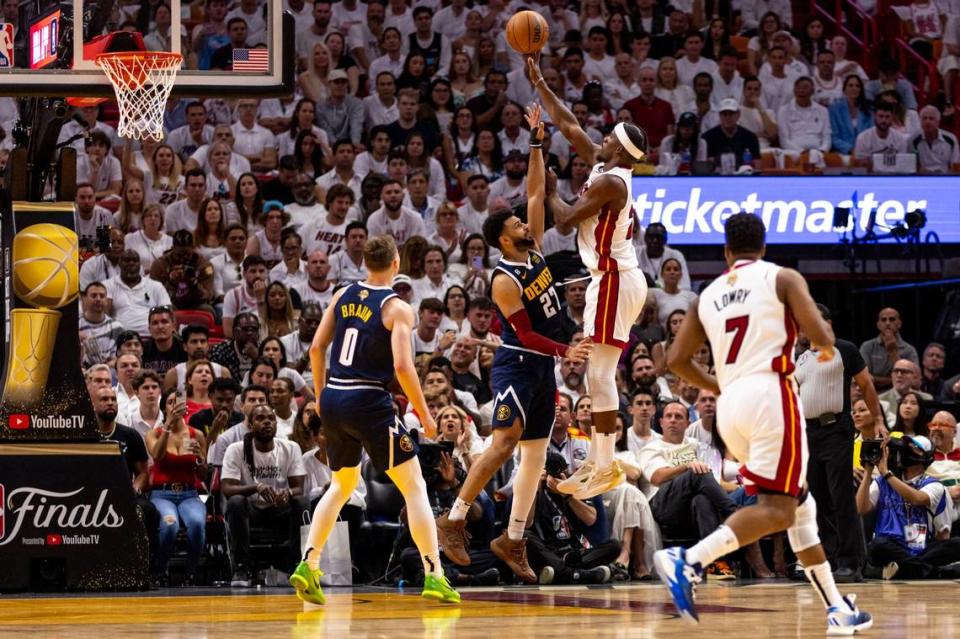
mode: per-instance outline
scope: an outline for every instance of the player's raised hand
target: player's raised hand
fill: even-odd
[[[558,179],[556,174],[552,168],[548,168],[546,172],[545,181],[545,194],[549,196],[556,191],[557,179]]]
[[[544,82],[544,79],[541,72],[539,64],[539,53],[535,56],[531,56],[527,58],[527,66],[529,78],[532,86],[536,88],[538,84]]]
[[[526,107],[526,113],[525,118],[529,126],[532,135],[538,140],[542,140],[544,135],[544,130],[543,123],[541,120],[542,109],[540,105],[536,103],[532,103]]]
[[[592,353],[593,347],[593,341],[589,338],[585,338],[570,348],[568,349],[566,357],[577,364],[585,362],[589,358]]]

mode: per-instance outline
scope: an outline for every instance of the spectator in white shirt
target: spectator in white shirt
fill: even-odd
[[[548,255],[562,251],[577,251],[577,227],[564,224],[556,220],[553,226],[544,233],[541,247],[544,255]]]
[[[780,145],[784,150],[801,152],[807,150],[815,150],[825,153],[829,151],[831,146],[831,132],[828,112],[826,108],[812,101],[814,87],[813,82],[809,77],[798,77],[794,84],[794,100],[779,109],[777,119],[779,130]]]
[[[329,138],[324,130],[314,124],[316,112],[316,103],[307,96],[297,101],[289,120],[284,121],[285,130],[277,134],[277,155],[281,157],[288,155],[296,155],[296,142],[301,131],[307,130],[312,132],[317,144],[322,151],[325,158],[330,158],[332,154]]]
[[[200,147],[213,141],[214,127],[206,123],[207,113],[204,104],[199,101],[192,101],[185,109],[187,124],[171,131],[166,140],[167,144],[185,161]]]
[[[224,253],[213,257],[210,262],[214,270],[214,293],[221,305],[225,294],[242,283],[242,263],[244,259],[248,240],[248,232],[246,226],[239,224],[233,224],[226,227],[224,245],[226,249]]]
[[[331,256],[343,249],[347,226],[350,222],[348,214],[355,200],[353,193],[349,188],[341,184],[334,184],[326,194],[326,211],[301,227],[301,234],[304,239],[305,251],[310,254],[318,249]]]
[[[614,110],[619,110],[624,103],[640,94],[640,87],[636,80],[635,62],[629,53],[623,52],[614,57],[614,76],[604,80],[603,85],[606,100]]]
[[[467,180],[466,191],[466,199],[463,205],[458,208],[459,222],[464,231],[469,234],[482,232],[482,226],[487,217],[489,196],[490,191],[488,177],[478,174],[470,176]]]
[[[762,84],[763,98],[768,108],[775,112],[779,112],[780,107],[788,103],[796,81],[796,76],[786,68],[787,53],[782,47],[774,47],[768,53],[767,62],[762,67],[758,76]]]
[[[263,8],[258,0],[240,0],[235,9],[226,14],[225,20],[228,24],[231,19],[239,17],[243,19],[247,28],[247,42],[250,46],[254,46],[258,44],[267,44],[266,29],[266,22],[263,13]]]
[[[699,73],[704,72],[710,74],[716,73],[718,66],[716,62],[701,56],[704,42],[700,31],[691,31],[686,37],[684,47],[685,55],[676,61],[679,82],[688,86],[692,86],[694,77]]]
[[[792,7],[789,0],[744,0],[740,5],[742,21],[741,26],[741,33],[749,33],[754,32],[759,28],[761,17],[770,12],[776,14],[781,22],[788,27],[792,25]]]
[[[98,229],[110,227],[113,223],[113,215],[110,211],[96,203],[95,191],[93,185],[78,181],[75,191],[76,225],[76,231],[79,238],[80,251],[85,252],[92,252],[96,246]]]
[[[403,73],[405,59],[403,52],[403,48],[401,32],[394,27],[387,26],[383,31],[380,37],[380,48],[382,55],[371,62],[368,74],[370,89],[374,89],[374,83],[381,73],[385,71],[390,72],[396,79]]]
[[[207,178],[205,172],[201,169],[195,168],[188,171],[185,176],[185,186],[184,190],[186,198],[177,201],[167,207],[165,215],[164,225],[167,233],[171,235],[178,230],[187,230],[194,233],[197,225],[200,207],[203,201],[207,196]]]
[[[103,226],[105,230],[109,228],[109,247],[107,251],[86,259],[79,271],[79,290],[83,291],[91,284],[95,282],[103,283],[110,279],[118,276],[120,272],[120,260],[124,252],[125,240],[122,230],[116,227]]]
[[[960,146],[955,135],[947,131],[940,129],[941,115],[938,109],[932,105],[927,105],[920,110],[921,134],[913,138],[909,147],[918,155],[918,169],[925,173],[946,173],[958,170],[960,163]]]
[[[333,149],[333,158],[334,166],[331,170],[317,178],[316,185],[324,195],[336,183],[350,188],[354,195],[355,200],[361,196],[361,185],[362,177],[357,175],[353,168],[355,159],[354,147],[351,141],[345,139],[334,142]]]
[[[848,49],[848,43],[845,35],[837,34],[831,40],[831,50],[834,54],[835,58],[834,62],[835,66],[834,73],[842,79],[850,75],[858,75],[864,83],[870,78],[863,69],[860,64],[853,60],[847,60],[846,56]]]
[[[744,81],[738,70],[738,55],[736,49],[729,47],[724,47],[718,57],[717,69],[713,74],[714,84],[711,99],[714,110],[719,110],[720,103],[723,99],[732,98],[739,101],[743,93]]]
[[[873,168],[873,156],[877,153],[906,153],[908,148],[908,140],[903,135],[892,128],[894,118],[893,111],[890,107],[882,102],[878,102],[875,107],[874,114],[874,126],[869,128],[858,134],[854,147],[853,158],[856,165],[869,167]]]
[[[288,228],[281,232],[281,248],[283,260],[273,267],[269,272],[268,278],[270,282],[280,281],[289,289],[307,280],[305,263],[301,258],[303,251],[303,239],[294,229]]]
[[[499,197],[506,199],[511,208],[523,203],[526,199],[526,183],[527,161],[525,153],[517,148],[505,155],[504,164],[504,175],[490,185],[489,199],[494,200]]]
[[[295,46],[300,68],[306,67],[316,43],[322,43],[327,34],[331,32],[330,23],[332,16],[332,6],[328,0],[316,0],[313,4],[313,23],[307,30],[297,31]]]
[[[844,97],[842,79],[834,73],[835,65],[835,56],[831,50],[822,50],[817,53],[816,67],[813,76],[815,90],[814,99],[820,104],[828,108],[835,101]]]
[[[634,242],[640,268],[646,274],[654,281],[658,278],[663,264],[667,259],[675,259],[680,263],[682,271],[679,288],[685,290],[690,290],[691,286],[689,275],[684,256],[677,250],[667,246],[667,233],[666,228],[662,223],[656,222],[648,225],[644,232],[635,234],[635,238],[639,237],[642,245],[638,247],[636,238]]]
[[[442,34],[452,41],[461,37],[466,31],[466,18],[469,10],[466,6],[466,0],[453,0],[450,5],[439,9],[433,17],[433,27],[435,31]]]
[[[232,146],[234,152],[241,154],[249,161],[254,171],[265,172],[275,169],[277,165],[277,142],[275,136],[270,131],[256,123],[256,116],[259,103],[257,99],[240,99],[237,104],[238,121],[231,126],[236,141]]]
[[[111,143],[109,138],[104,132],[97,130],[92,130],[86,140],[85,145],[86,153],[77,157],[76,164],[76,181],[93,184],[95,191],[95,195],[98,200],[109,197],[118,198],[122,187],[122,172],[120,161],[110,153]]]
[[[424,169],[416,168],[410,170],[408,174],[406,191],[403,202],[403,207],[419,214],[424,223],[427,232],[432,233],[436,228],[436,213],[442,204],[442,200],[429,194],[430,180],[428,173]]]
[[[449,286],[462,285],[461,279],[447,272],[448,261],[446,254],[440,246],[431,246],[426,249],[423,256],[424,270],[424,277],[412,280],[415,305],[427,298],[443,299]]]
[[[184,167],[185,171],[195,168],[201,168],[208,171],[211,167],[209,155],[212,143],[200,147],[187,161]],[[249,160],[239,153],[231,153],[229,171],[231,175],[238,176],[251,170],[251,164]],[[214,128],[213,142],[224,141],[232,150],[235,140],[234,133],[230,125],[220,124]]]
[[[267,284],[268,269],[262,257],[254,255],[249,255],[242,261],[242,285],[234,288],[224,297],[223,314],[223,326],[224,334],[227,339],[233,339],[233,332],[234,320],[238,314],[245,313],[259,314],[259,305],[265,301]]]
[[[439,246],[446,254],[448,262],[457,262],[461,255],[461,245],[467,234],[459,222],[459,214],[454,204],[448,201],[440,205],[435,215],[435,226],[436,230],[427,237],[428,244]]]
[[[362,181],[371,173],[386,175],[387,171],[388,157],[390,151],[391,141],[387,127],[383,125],[376,125],[370,129],[368,138],[369,146],[367,150],[357,155],[354,164],[354,171]]]
[[[368,236],[367,230],[362,222],[351,222],[347,227],[344,249],[334,255],[330,261],[330,270],[329,279],[340,286],[348,284],[365,279],[367,274],[363,259],[363,248]]]
[[[449,38],[434,29],[433,18],[434,11],[431,7],[420,4],[414,7],[412,12],[415,28],[412,32],[400,31],[409,35],[403,42],[404,52],[409,55],[412,51],[418,51],[424,55],[425,61],[425,77],[430,78],[439,72],[445,73],[449,66],[453,50]],[[435,47],[437,43],[439,39],[439,57],[437,57]]]
[[[772,147],[772,141],[778,136],[778,130],[775,113],[763,105],[761,81],[757,78],[752,76],[744,79],[743,90],[743,101],[741,105],[739,124],[753,133],[757,136],[761,149],[766,149]]]
[[[404,192],[403,186],[399,180],[391,178],[384,181],[381,192],[381,198],[382,206],[369,217],[367,224],[368,233],[373,236],[387,234],[393,237],[398,247],[402,246],[408,239],[414,236],[426,237],[427,233],[422,217],[418,213],[403,206]]]
[[[503,127],[498,134],[501,144],[501,150],[505,158],[514,150],[524,154],[529,146],[530,132],[521,127],[523,120],[523,113],[520,104],[508,103],[501,110],[500,121]]]
[[[585,45],[586,49],[583,66],[583,71],[588,77],[602,81],[615,76],[615,62],[613,57],[607,54],[608,36],[606,28],[602,26],[594,26],[589,29],[588,39]]]
[[[342,0],[332,5],[330,26],[341,33],[345,34],[353,27],[363,23],[366,18],[366,6],[356,0]]]
[[[381,70],[375,79],[375,94],[363,98],[365,117],[365,125],[368,129],[378,125],[387,125],[395,121],[399,118],[398,102],[396,96],[396,78],[390,70]]]
[[[104,283],[107,289],[108,305],[107,309],[109,314],[126,328],[135,331],[144,338],[149,336],[148,316],[151,308],[170,305],[170,298],[164,286],[160,283],[148,278],[143,278],[141,274],[141,265],[139,256],[134,250],[124,250],[119,261],[119,275],[110,278]]]

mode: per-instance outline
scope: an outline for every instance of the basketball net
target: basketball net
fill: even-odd
[[[155,51],[151,52],[129,52],[100,54],[94,60],[106,74],[114,87],[120,114],[118,129],[119,135],[138,140],[149,138],[159,142],[163,139],[163,117],[165,105],[182,62],[182,56],[176,53]]]

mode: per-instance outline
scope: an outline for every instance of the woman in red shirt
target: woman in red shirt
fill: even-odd
[[[183,418],[187,423],[196,412],[212,407],[209,395],[209,386],[216,377],[212,364],[208,360],[202,359],[194,362],[187,368],[185,381],[186,397],[186,412]]]
[[[205,539],[206,506],[198,497],[198,489],[201,485],[200,478],[206,474],[206,443],[203,433],[185,424],[186,402],[177,391],[167,391],[160,402],[164,408],[165,418],[163,425],[147,433],[147,448],[153,460],[151,471],[152,490],[150,499],[160,514],[157,585],[166,586],[168,579],[168,564],[179,530],[181,519],[186,527],[189,543],[187,570],[182,586],[194,585],[196,572]]]

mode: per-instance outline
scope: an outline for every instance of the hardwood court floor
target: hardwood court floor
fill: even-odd
[[[824,637],[826,627],[822,606],[808,586],[794,583],[720,584],[715,582],[698,589],[701,626],[694,628],[674,617],[664,589],[657,584],[588,588],[579,587],[466,589],[462,605],[452,606],[423,601],[414,594],[382,589],[329,589],[326,607],[304,606],[285,589],[237,590],[196,589],[185,595],[183,591],[137,594],[32,597],[20,596],[0,599],[0,637],[36,636],[74,638],[155,637],[163,639],[262,639],[330,637],[343,638],[436,639],[442,637],[497,639],[608,637],[633,639],[713,637],[732,639]],[[859,584],[844,590],[858,593],[860,603],[875,616],[875,625],[864,637],[899,639],[960,637],[960,607],[956,602],[960,589],[956,582],[894,582]]]

